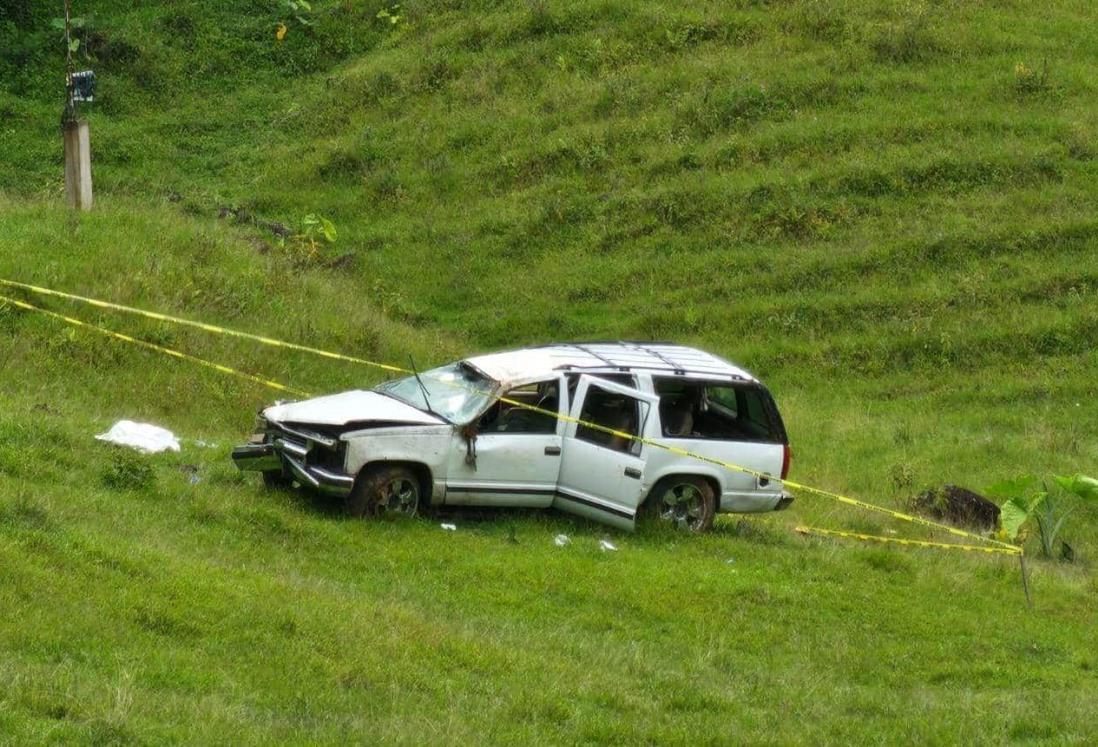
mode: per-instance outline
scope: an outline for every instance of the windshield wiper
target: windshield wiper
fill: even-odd
[[[409,356],[410,364],[411,362],[412,371],[424,397],[426,411],[443,419],[446,420],[433,409],[430,402],[428,391],[419,374],[413,358]]]

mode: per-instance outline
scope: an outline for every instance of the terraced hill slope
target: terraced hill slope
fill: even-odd
[[[796,478],[899,507],[918,489],[951,481],[976,488],[1021,471],[1097,472],[1098,250],[1097,38],[1091,4],[699,3],[317,2],[299,19],[283,4],[253,0],[77,4],[83,46],[101,81],[91,113],[98,208],[77,218],[63,210],[58,125],[61,48],[49,8],[19,0],[0,7],[0,275],[401,363],[411,354],[422,366],[478,350],[565,338],[669,338],[710,348],[752,369],[770,384],[790,422]],[[1025,612],[1011,561],[808,542],[789,532],[796,523],[915,533],[803,497],[788,514],[724,524],[708,539],[615,535],[619,554],[599,553],[600,528],[549,516],[460,517],[458,535],[441,534],[435,523],[362,527],[301,496],[271,496],[233,473],[224,455],[272,393],[0,306],[0,609],[0,731],[18,741],[303,741],[368,740],[737,741],[1089,741],[1093,739],[1096,513],[1082,507],[1069,530],[1079,563],[1033,562],[1037,611]],[[375,382],[375,373],[30,297],[44,305],[318,392]],[[134,462],[90,439],[121,416],[159,421],[189,439],[181,456]],[[310,214],[331,219],[339,238],[314,250],[290,237]],[[575,539],[563,553],[550,540],[561,531]]]

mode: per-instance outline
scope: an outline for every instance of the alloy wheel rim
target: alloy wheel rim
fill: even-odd
[[[666,490],[660,498],[659,511],[660,519],[691,531],[696,530],[702,521],[704,504],[702,493],[695,485],[685,483],[673,486]]]
[[[418,507],[418,486],[411,480],[402,477],[393,479],[386,483],[381,492],[381,500],[377,503],[380,514],[389,515],[400,515],[411,516],[415,514]]]

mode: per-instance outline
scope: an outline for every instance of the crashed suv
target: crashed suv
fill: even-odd
[[[340,496],[351,515],[413,514],[427,505],[466,506],[553,507],[629,530],[644,513],[692,531],[708,530],[717,512],[758,512],[783,509],[793,500],[781,487],[790,465],[790,450],[781,417],[768,390],[749,373],[707,352],[679,345],[615,342],[553,345],[478,356],[382,384],[369,391],[357,390],[303,401],[277,404],[261,411],[252,440],[231,454],[238,468],[260,472],[268,486],[300,485]],[[752,469],[763,477],[734,471],[627,437],[639,437]]]

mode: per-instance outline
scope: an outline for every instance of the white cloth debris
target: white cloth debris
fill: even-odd
[[[158,426],[126,420],[116,422],[108,432],[94,436],[99,440],[133,448],[145,453],[159,453],[165,451],[180,452],[180,446],[179,441],[172,432]]]
[[[457,529],[456,525],[451,523],[441,523],[440,526],[443,529],[449,531],[456,531]]]
[[[564,534],[559,534],[554,538],[554,542],[556,546],[561,547],[568,545],[571,541],[569,536]]]
[[[601,539],[599,545],[601,550],[606,551],[616,551],[618,548],[613,544],[605,539]]]

